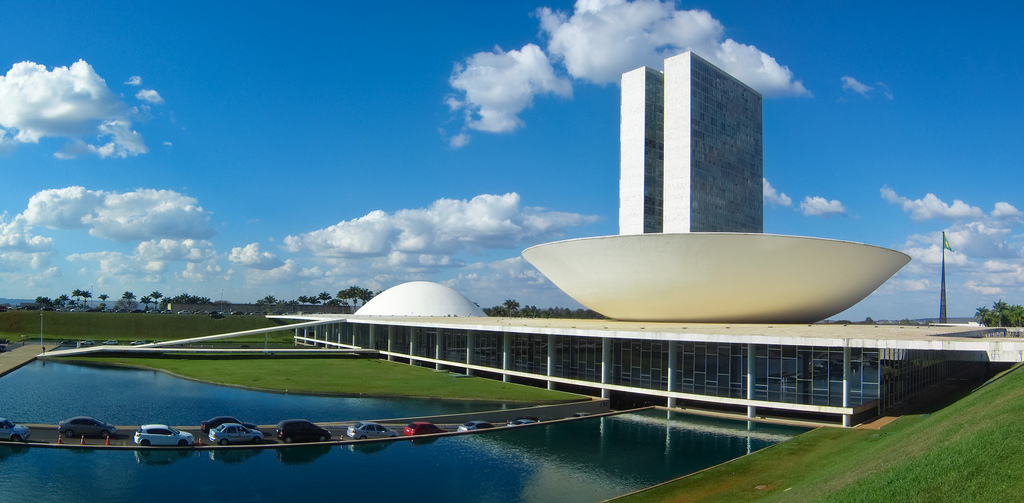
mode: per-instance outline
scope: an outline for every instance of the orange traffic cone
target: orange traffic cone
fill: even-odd
[[[197,446],[201,447],[202,445],[201,437],[196,437],[195,444]]]
[[[80,444],[83,445],[85,445],[85,438],[84,434],[81,438]]]
[[[58,431],[58,439],[57,444],[62,444],[62,436]]]
[[[109,446],[110,444],[110,437],[109,434],[106,438],[105,443],[105,445]]]

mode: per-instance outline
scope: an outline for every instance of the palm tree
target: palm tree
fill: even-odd
[[[145,306],[145,310],[149,311],[148,310],[148,305],[154,301],[148,296],[145,296],[140,299],[140,302],[144,304]]]
[[[162,293],[158,291],[153,291],[149,296],[154,304],[159,304],[159,300],[164,297]]]
[[[76,304],[80,301],[77,300],[78,299],[82,296],[82,290],[78,289],[75,289],[71,294],[71,296],[76,298]]]
[[[1006,325],[1007,312],[1010,306],[1004,301],[1001,299],[993,304],[993,313],[998,321],[998,326],[1002,327]]]
[[[70,299],[67,295],[63,294],[62,294],[54,300],[55,304],[60,307],[64,307],[70,300]]]
[[[513,317],[517,315],[520,304],[516,300],[512,299],[508,299],[503,303],[503,307],[504,307],[508,316]]]
[[[88,299],[92,298],[92,296],[91,292],[82,290],[84,291],[81,291],[81,297],[85,299],[86,308],[88,308]]]
[[[320,302],[325,304],[332,299],[332,295],[325,291],[318,294],[317,299]]]
[[[130,311],[134,309],[134,301],[136,297],[134,293],[129,291],[125,291],[121,298],[121,302],[123,302],[125,306],[126,310]]]
[[[992,312],[986,307],[982,306],[977,308],[975,318],[978,322],[984,326],[989,326],[990,316],[991,318]]]
[[[309,297],[304,295],[299,295],[301,296],[296,297],[296,302],[297,300],[299,304],[307,304],[311,303],[311,301]]]
[[[1013,305],[1008,308],[1007,313],[1007,326],[1019,327],[1024,326],[1024,306],[1018,305]]]

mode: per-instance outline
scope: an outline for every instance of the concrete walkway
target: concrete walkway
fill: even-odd
[[[0,353],[0,377],[5,375],[27,364],[36,358],[42,351],[39,345],[25,345]]]

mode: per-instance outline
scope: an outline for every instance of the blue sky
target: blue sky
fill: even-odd
[[[4,4],[0,21],[0,298],[56,297],[78,288],[119,297],[122,292],[198,295],[246,303],[270,294],[286,299],[359,285],[375,291],[422,278],[450,285],[485,307],[510,299],[541,306],[577,306],[520,257],[521,249],[554,239],[617,234],[619,74],[691,48],[764,93],[764,174],[774,192],[766,193],[765,232],[858,241],[905,251],[914,261],[840,319],[937,317],[941,233],[945,230],[956,253],[947,255],[949,314],[966,317],[999,299],[1024,304],[1021,160],[1024,156],[1024,71],[1018,37],[1019,6],[930,2],[926,8],[889,2],[673,2],[595,0],[578,2],[403,2],[321,5],[266,3],[179,2],[172,7],[134,2],[22,2]]]

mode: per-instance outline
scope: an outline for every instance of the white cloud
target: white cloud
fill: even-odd
[[[134,86],[138,86],[142,84],[142,80],[140,76],[132,76],[128,81],[124,82],[124,84]]]
[[[449,97],[446,101],[453,110],[464,110],[467,128],[494,133],[512,132],[523,124],[518,114],[532,105],[535,95],[550,94],[571,98],[572,88],[568,79],[556,75],[547,57],[539,47],[533,44],[527,44],[520,50],[503,51],[496,47],[494,51],[476,53],[461,64],[457,64],[450,79],[451,86],[461,93],[461,98]],[[468,138],[460,134],[451,143],[453,147],[464,145]]]
[[[691,50],[767,96],[807,96],[811,95],[786,66],[779,65],[774,58],[752,46],[739,43],[732,39],[722,39],[726,28],[705,10],[677,10],[674,3],[655,0],[579,0],[571,14],[544,8],[537,11],[543,33],[548,37],[548,52],[563,62],[571,76],[599,84],[618,82],[622,73],[644,66],[660,69],[664,59]]]
[[[792,205],[792,201],[790,197],[783,193],[778,192],[766,179],[763,179],[763,197],[765,202],[775,206],[789,207]]]
[[[136,93],[135,97],[140,100],[155,104],[163,104],[165,101],[156,90],[148,89],[144,89]]]
[[[842,85],[842,89],[852,91],[865,97],[869,97],[869,93],[874,89],[872,87],[861,83],[854,78],[849,76],[841,76]]]
[[[923,199],[911,200],[905,197],[898,196],[895,191],[887,186],[883,186],[880,190],[882,197],[890,203],[900,205],[905,212],[911,213],[911,218],[916,221],[922,221],[935,218],[947,220],[977,219],[983,216],[984,212],[979,208],[970,206],[962,201],[956,199],[951,206],[943,202],[934,194],[928,193]],[[1008,212],[1012,206],[1006,204],[1009,208],[997,206],[997,211]]]
[[[50,238],[31,234],[31,226],[23,215],[16,216],[8,223],[6,213],[0,216],[0,252],[14,252],[33,253],[50,251],[52,247],[52,239]]]
[[[96,155],[102,158],[135,156],[149,152],[140,135],[131,129],[130,110],[120,98],[110,91],[105,82],[87,62],[80,60],[69,67],[57,67],[50,71],[44,66],[27,61],[14,64],[5,76],[0,77],[0,130],[7,130],[0,138],[0,143],[6,142],[6,134],[13,134],[11,141],[21,143],[38,143],[42,137],[67,138],[70,144],[54,155],[59,158],[68,159],[80,154]],[[98,138],[108,140],[98,145],[86,142]]]
[[[209,214],[200,207],[195,199],[169,190],[141,189],[125,193],[88,190],[82,187],[68,187],[61,189],[48,189],[33,195],[23,215],[27,223],[55,229],[88,228],[91,235],[124,242],[159,238],[182,239],[200,239],[210,237],[215,233],[209,223]]]
[[[270,252],[260,252],[259,243],[252,243],[244,247],[236,247],[232,249],[228,257],[229,261],[237,265],[243,266],[255,269],[268,270],[280,267],[285,264]]]
[[[290,252],[307,250],[318,256],[331,257],[385,257],[396,251],[405,254],[436,255],[449,255],[463,251],[474,251],[482,249],[513,248],[526,241],[535,241],[559,235],[571,227],[593,222],[597,217],[549,211],[542,208],[521,208],[519,194],[512,193],[503,195],[479,195],[470,200],[440,199],[424,209],[400,210],[391,215],[377,210],[355,220],[341,222],[330,227],[295,236],[286,236],[283,247]]]
[[[876,83],[876,84],[880,90],[883,96],[888,100],[893,100],[894,96],[891,90],[887,85],[880,81]]]
[[[827,218],[834,215],[839,215],[848,213],[845,207],[839,200],[828,200],[819,196],[807,196],[800,204],[800,208],[803,215],[808,216],[822,216]]]

